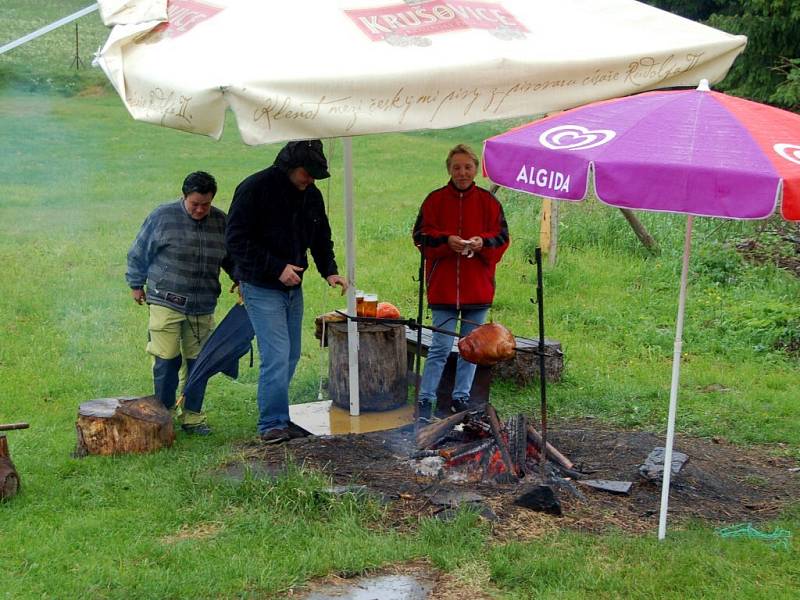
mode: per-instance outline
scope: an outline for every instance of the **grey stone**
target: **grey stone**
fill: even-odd
[[[643,464],[639,468],[640,474],[645,478],[654,481],[662,480],[663,475],[665,448],[661,447],[656,447],[650,453]],[[671,468],[672,474],[678,474],[684,465],[688,460],[688,456],[682,452],[673,451]]]
[[[628,495],[633,482],[627,481],[597,480],[579,480],[578,483],[586,486],[616,494],[623,494]]]

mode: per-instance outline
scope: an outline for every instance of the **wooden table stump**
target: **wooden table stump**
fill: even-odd
[[[175,437],[171,414],[155,396],[144,397],[108,398],[93,400],[81,404],[76,424],[77,438],[76,456],[81,457],[91,454],[104,455],[152,452],[172,445]]]
[[[8,499],[14,496],[18,493],[20,486],[19,476],[11,459],[6,436],[0,436],[0,500]]]
[[[359,373],[360,411],[384,411],[398,408],[407,402],[408,388],[406,373],[406,354],[405,327],[401,325],[359,323]],[[328,389],[333,404],[346,410],[350,409],[349,388],[349,367],[347,337],[347,323],[328,323],[327,328],[327,335],[329,343],[329,378]]]

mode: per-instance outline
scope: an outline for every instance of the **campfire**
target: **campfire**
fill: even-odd
[[[523,414],[514,415],[504,422],[500,421],[493,406],[487,403],[482,409],[458,413],[440,421],[419,429],[416,436],[418,450],[412,457],[418,471],[424,474],[441,476],[450,480],[471,482],[490,481],[509,483],[534,476],[540,469],[542,457],[542,437]],[[548,443],[545,457],[566,475],[575,473],[573,463]]]

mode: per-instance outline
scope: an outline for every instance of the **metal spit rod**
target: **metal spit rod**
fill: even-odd
[[[546,381],[545,372],[544,337],[543,285],[542,266],[542,255],[541,248],[537,247],[535,250],[535,259],[537,272],[536,302],[538,306],[539,346],[540,384],[541,408],[541,424],[542,450],[540,454],[540,467],[542,483],[546,483],[546,471],[547,423]]]

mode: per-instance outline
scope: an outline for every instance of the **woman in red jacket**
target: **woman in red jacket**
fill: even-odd
[[[479,163],[478,157],[467,145],[459,144],[449,151],[446,164],[450,179],[447,185],[430,193],[422,204],[413,232],[414,243],[424,255],[428,303],[432,311],[434,327],[457,331],[464,337],[485,319],[495,295],[495,268],[509,245],[509,234],[502,207],[492,194],[474,183]],[[431,346],[426,359],[420,390],[419,413],[421,419],[430,421],[441,375],[453,345],[453,336],[434,332]],[[451,405],[454,412],[468,408],[475,366],[459,357]]]

